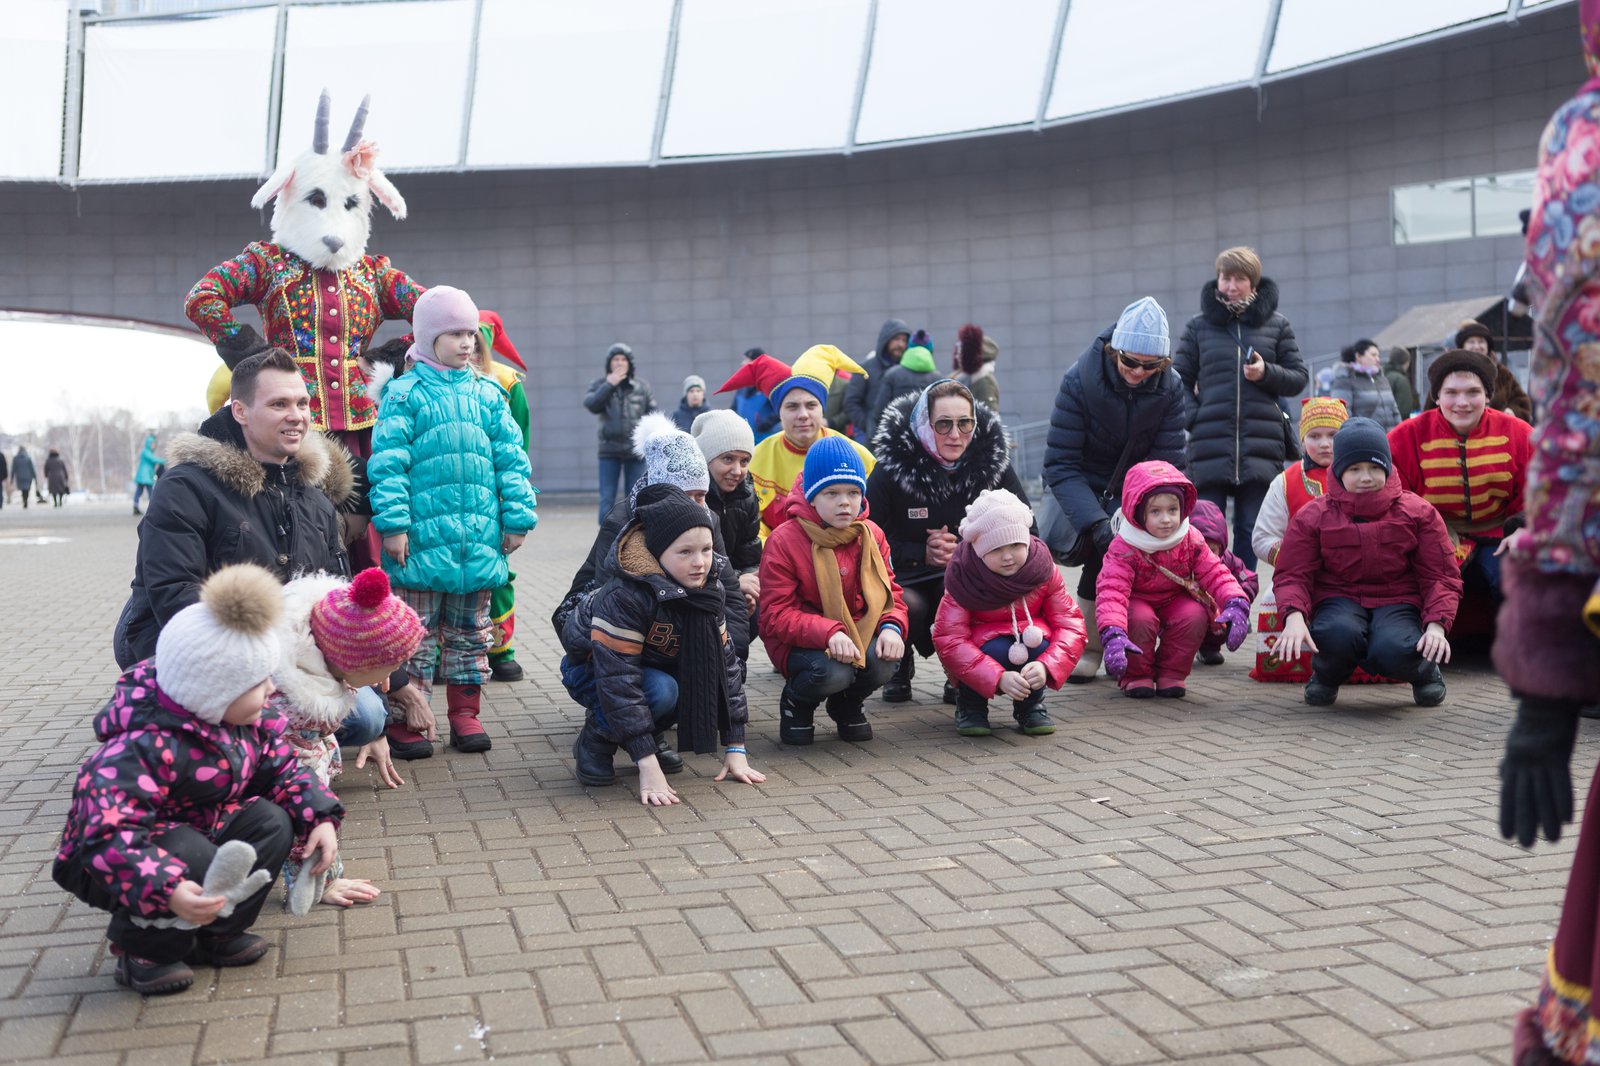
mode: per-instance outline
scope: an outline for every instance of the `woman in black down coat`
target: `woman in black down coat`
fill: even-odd
[[[1100,669],[1101,651],[1094,604],[1096,584],[1112,535],[1110,516],[1119,506],[1125,474],[1135,463],[1160,459],[1184,467],[1185,391],[1168,358],[1169,340],[1165,314],[1155,300],[1147,296],[1126,308],[1116,325],[1105,328],[1062,378],[1051,419],[1044,462],[1044,481],[1061,509],[1063,520],[1051,533],[1052,549],[1074,555],[1082,567],[1076,594],[1088,628],[1085,650],[1069,679],[1077,684],[1092,681]]]
[[[1189,321],[1177,346],[1175,367],[1186,389],[1195,393],[1189,420],[1188,473],[1201,498],[1210,500],[1225,512],[1230,495],[1235,499],[1234,549],[1251,569],[1257,564],[1249,543],[1266,488],[1293,457],[1289,444],[1291,430],[1278,398],[1296,396],[1309,381],[1290,322],[1278,310],[1278,289],[1270,279],[1262,278],[1260,261],[1252,249],[1240,247],[1223,251],[1216,260],[1217,279],[1203,286],[1200,313]]]
[[[887,406],[878,421],[872,447],[877,463],[867,482],[868,517],[882,529],[888,541],[895,575],[902,589],[909,616],[908,646],[924,656],[934,655],[931,628],[944,591],[945,568],[957,544],[959,526],[967,508],[983,490],[1006,488],[1026,503],[1028,498],[1010,462],[1009,448],[998,415],[977,403],[966,386],[945,378],[919,393],[900,397]],[[908,653],[882,693],[886,702],[909,701],[916,655]],[[944,688],[944,701],[955,703],[955,690],[947,681]]]

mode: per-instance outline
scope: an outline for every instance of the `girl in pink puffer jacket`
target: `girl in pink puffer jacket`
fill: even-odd
[[[1048,735],[1055,728],[1044,708],[1044,688],[1060,689],[1083,653],[1086,631],[1083,617],[1069,595],[1047,545],[1029,533],[1034,520],[1030,508],[1009,490],[984,490],[968,508],[960,527],[961,539],[946,570],[944,594],[931,633],[939,659],[957,688],[957,730],[963,736],[989,736],[987,700],[999,695],[1010,697],[1019,730],[1027,735]]]
[[[1125,478],[1121,507],[1111,521],[1115,534],[1097,583],[1096,604],[1106,668],[1129,698],[1183,697],[1195,655],[1213,621],[1227,629],[1227,647],[1236,651],[1248,633],[1248,603],[1238,582],[1188,521],[1197,501],[1196,489],[1176,467],[1162,460],[1137,463]]]

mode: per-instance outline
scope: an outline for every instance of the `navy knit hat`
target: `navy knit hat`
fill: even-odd
[[[659,558],[677,538],[690,529],[698,527],[712,528],[710,513],[704,506],[698,504],[677,486],[666,484],[652,484],[642,489],[637,499],[636,514],[643,528],[646,544],[651,554]]]
[[[820,491],[831,485],[843,483],[855,485],[865,493],[866,477],[864,464],[847,437],[841,436],[824,436],[814,442],[807,451],[803,469],[802,482],[804,497],[810,503]]]
[[[1338,431],[1334,439],[1334,453],[1331,468],[1335,477],[1340,478],[1349,467],[1360,462],[1370,462],[1382,467],[1386,473],[1392,471],[1392,460],[1387,435],[1378,423],[1368,417],[1349,418]]]

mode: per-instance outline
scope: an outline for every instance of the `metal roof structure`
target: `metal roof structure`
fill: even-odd
[[[612,0],[66,0],[8,0],[5,38],[0,40],[0,94],[9,102],[0,147],[0,179],[76,184],[258,177],[306,145],[317,94],[332,89],[336,124],[369,91],[375,98],[368,129],[391,172],[642,166],[782,156],[839,154],[1003,132],[1037,130],[1219,92],[1254,89],[1316,69],[1496,24],[1572,0],[1144,0]]]

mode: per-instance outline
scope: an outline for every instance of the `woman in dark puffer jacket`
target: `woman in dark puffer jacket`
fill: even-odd
[[[882,529],[889,544],[895,576],[902,589],[909,616],[908,652],[882,693],[887,703],[910,700],[915,657],[910,648],[925,656],[933,655],[932,625],[944,592],[944,571],[958,542],[957,531],[969,505],[986,489],[1005,488],[1026,503],[1026,494],[1013,467],[1000,418],[988,408],[977,404],[967,387],[947,378],[929,386],[919,394],[903,396],[888,405],[879,420],[873,448],[877,463],[867,481],[868,516]],[[955,703],[955,689],[945,682],[945,701]]]
[[[1303,392],[1309,380],[1291,324],[1278,310],[1278,288],[1271,280],[1261,276],[1261,262],[1252,249],[1240,247],[1223,251],[1216,260],[1216,279],[1202,287],[1201,313],[1190,320],[1176,346],[1175,367],[1185,387],[1195,393],[1189,416],[1188,474],[1201,496],[1226,511],[1228,497],[1235,499],[1234,541],[1247,567],[1257,565],[1249,543],[1260,504],[1271,481],[1292,458],[1288,418],[1278,400]]]

